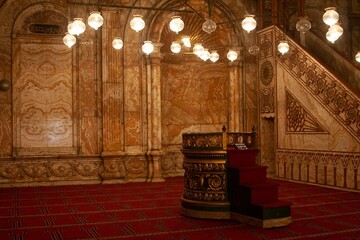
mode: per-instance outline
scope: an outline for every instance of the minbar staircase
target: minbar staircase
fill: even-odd
[[[278,200],[278,185],[268,180],[266,174],[267,166],[260,166],[256,164],[256,157],[257,149],[249,149],[239,150],[235,148],[228,148],[227,152],[228,160],[228,192],[230,204],[231,218],[246,223],[264,228],[278,227],[288,225],[291,221],[290,203],[288,201]]]

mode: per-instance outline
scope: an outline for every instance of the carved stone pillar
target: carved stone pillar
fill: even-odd
[[[161,175],[161,158],[163,154],[161,150],[162,145],[161,138],[162,134],[161,123],[161,72],[160,63],[162,56],[160,49],[163,44],[161,43],[153,43],[154,47],[153,53],[151,53],[147,62],[147,85],[148,107],[148,150],[147,155],[149,170],[148,181],[164,181]]]
[[[241,126],[243,121],[240,119],[245,119],[243,115],[245,110],[244,106],[244,99],[245,93],[241,83],[243,82],[243,58],[241,48],[236,49],[239,56],[238,59],[230,63],[229,71],[230,71],[229,94],[229,132],[237,132],[241,131]]]

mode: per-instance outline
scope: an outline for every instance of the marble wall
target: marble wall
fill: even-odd
[[[291,51],[283,55],[275,52],[259,65],[261,85],[261,102],[266,103],[260,116],[265,119],[272,112],[276,140],[275,145],[275,176],[288,179],[354,189],[360,189],[358,171],[360,161],[359,114],[358,97],[327,69],[322,66],[317,60],[312,57],[300,46],[288,38]],[[279,29],[273,27],[261,32],[259,36],[264,45],[264,49],[273,51],[283,34]],[[263,147],[262,156],[271,155],[274,151]],[[271,96],[265,90],[265,85],[273,86]],[[262,146],[267,144],[266,139],[263,138],[267,136],[263,131],[262,136]],[[261,126],[268,126],[263,118]],[[264,77],[270,81],[264,82]],[[271,109],[267,114],[266,109]]]

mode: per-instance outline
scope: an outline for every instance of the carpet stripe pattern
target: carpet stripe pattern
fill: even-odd
[[[185,240],[192,239],[201,240],[244,239],[248,240],[269,239],[285,240],[296,239],[302,240],[339,239],[360,239],[360,192],[345,191],[341,190],[272,179],[270,180],[279,184],[279,198],[290,201],[293,221],[289,226],[269,229],[263,229],[230,220],[210,220],[189,218],[181,215],[181,197],[183,189],[183,177],[171,177],[164,182],[156,183],[135,183],[100,185],[85,185],[38,187],[0,188],[0,240],[10,239],[14,240],[49,239],[57,240],[68,239],[148,239],[154,240],[171,239]]]

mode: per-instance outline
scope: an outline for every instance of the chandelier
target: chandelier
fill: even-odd
[[[218,55],[217,51],[212,51],[210,55],[210,59],[213,63],[214,62],[218,61],[219,57],[219,53]]]
[[[296,24],[296,29],[301,33],[305,33],[310,30],[311,26],[311,22],[309,21],[307,17],[300,17],[298,22]]]
[[[89,26],[96,30],[100,27],[102,26],[104,21],[102,16],[101,16],[100,12],[96,11],[92,11],[94,12],[91,12],[89,17],[88,18],[88,22]]]
[[[356,61],[360,63],[360,51],[358,51],[355,57]]]
[[[325,13],[323,15],[323,19],[324,23],[330,26],[331,26],[337,23],[339,19],[339,15],[336,11],[336,8],[334,7],[327,7],[329,8],[325,8]]]
[[[172,17],[172,19],[169,24],[170,30],[176,33],[177,33],[183,30],[184,26],[184,22],[182,20],[180,16],[176,16]]]
[[[142,46],[142,51],[147,55],[148,55],[153,52],[154,48],[153,43],[152,45],[152,41],[144,41],[144,44]]]
[[[138,32],[145,28],[145,23],[143,19],[142,20],[142,15],[134,15],[132,20],[130,21],[130,25],[131,29],[136,30],[134,31]]]
[[[232,50],[229,50],[227,54],[227,58],[232,62],[237,59],[238,55],[236,51]]]
[[[112,44],[113,48],[118,50],[122,48],[123,46],[123,42],[121,38],[119,37],[115,37],[113,41],[112,40]]]
[[[288,52],[289,50],[289,45],[287,41],[288,40],[281,40],[278,45],[278,50],[282,55]]]
[[[76,42],[76,37],[71,34],[67,32],[66,32],[64,37],[63,40],[64,44],[68,46],[70,49]]]
[[[257,25],[257,23],[255,19],[254,20],[254,15],[245,15],[245,17],[242,21],[242,28],[248,32],[248,33],[255,29]]]
[[[207,33],[210,34],[216,30],[217,26],[216,24],[212,19],[208,18],[207,18],[205,22],[202,25],[202,30]]]
[[[175,41],[173,43],[172,41],[171,47],[171,51],[174,53],[179,53],[181,50],[181,46],[179,42]]]

